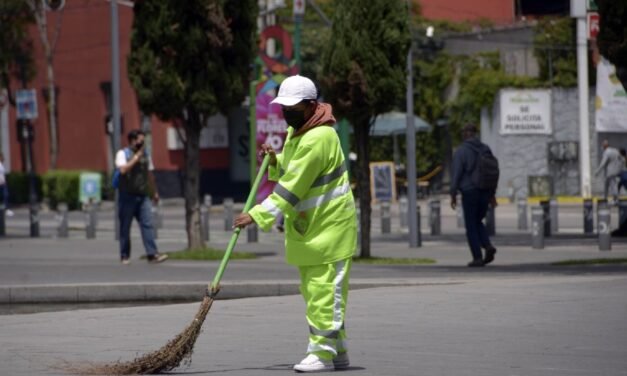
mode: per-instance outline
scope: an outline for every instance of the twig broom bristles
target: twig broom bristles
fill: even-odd
[[[208,287],[207,292],[192,322],[179,334],[160,349],[146,354],[131,361],[83,367],[66,367],[69,371],[80,374],[120,375],[141,374],[154,374],[172,370],[176,368],[186,359],[190,361],[194,345],[207,315],[218,292],[220,282],[240,233],[241,229],[237,227],[234,231],[214,279]],[[248,212],[253,205],[260,182],[269,163],[269,157],[267,154],[264,158],[249,195],[243,211]]]

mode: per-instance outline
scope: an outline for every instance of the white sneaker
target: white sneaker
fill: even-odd
[[[14,212],[8,209],[6,210],[5,211],[5,215],[8,217],[12,217],[14,214]]]
[[[337,370],[346,369],[349,367],[350,363],[348,355],[346,352],[337,355],[333,360],[333,364],[335,369]]]
[[[297,372],[328,372],[336,370],[332,360],[324,360],[313,354],[310,354],[305,358],[298,364],[294,365],[293,369]]]

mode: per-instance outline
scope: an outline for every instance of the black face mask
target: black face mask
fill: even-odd
[[[282,109],[283,116],[287,124],[291,126],[297,130],[303,126],[306,123],[304,110],[288,110]]]

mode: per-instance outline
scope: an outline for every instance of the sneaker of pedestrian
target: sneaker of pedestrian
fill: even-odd
[[[333,364],[335,369],[337,370],[341,370],[346,369],[349,367],[350,363],[349,358],[347,352],[342,352],[344,353],[338,353],[338,354],[333,360]]]
[[[484,265],[486,265],[494,261],[495,255],[497,252],[496,248],[492,247],[486,249],[486,255],[484,259],[483,260]]]
[[[485,266],[485,265],[482,259],[473,259],[472,261],[468,263],[468,267],[481,267]]]
[[[321,358],[314,354],[310,354],[305,358],[298,364],[294,365],[293,369],[297,372],[311,372],[309,373],[318,372],[328,372],[336,370],[332,360],[325,360]]]
[[[130,263],[130,259],[128,257],[125,257],[121,258],[121,264],[125,265],[129,265]]]
[[[168,259],[170,257],[166,254],[164,254],[158,253],[154,255],[150,255],[147,257],[148,263],[160,263]]]
[[[5,210],[5,214],[7,217],[11,217],[14,216],[14,212],[8,209]]]

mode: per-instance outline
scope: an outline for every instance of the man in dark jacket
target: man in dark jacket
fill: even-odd
[[[488,146],[482,143],[477,137],[477,129],[475,125],[469,124],[463,127],[462,132],[463,142],[456,150],[453,159],[451,183],[451,207],[455,210],[457,206],[456,194],[459,190],[461,192],[467,240],[472,254],[473,259],[467,266],[472,267],[481,267],[493,261],[497,249],[491,244],[487,231],[482,221],[486,215],[490,204],[496,206],[495,194],[494,190],[480,189],[472,178],[473,173],[477,167],[479,152],[490,151]],[[486,250],[485,258],[483,257],[481,247]]]

